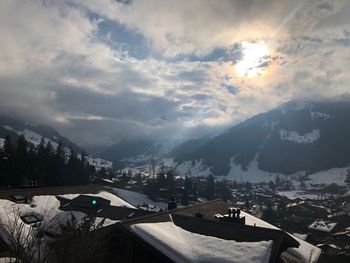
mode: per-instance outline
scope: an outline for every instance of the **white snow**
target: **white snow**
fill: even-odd
[[[306,240],[308,236],[307,234],[293,233],[293,236],[297,237],[303,240]]]
[[[160,223],[148,223],[136,224],[132,226],[133,231],[147,242],[163,253],[175,262],[233,262],[248,262],[252,263],[263,262],[269,262],[272,245],[272,241],[250,242],[238,242],[231,240],[225,240],[210,236],[206,236],[189,232],[177,226],[171,222],[164,222]]]
[[[298,132],[294,131],[289,131],[283,129],[279,130],[280,138],[280,139],[286,141],[290,141],[294,143],[303,144],[310,144],[316,142],[320,137],[320,130],[318,129],[313,129],[312,132],[301,135]]]
[[[43,136],[31,130],[25,128],[23,131],[17,131],[10,126],[6,125],[1,125],[6,129],[12,131],[18,134],[19,135],[24,135],[27,141],[28,141],[37,146],[39,145]],[[53,147],[56,148],[57,148],[58,144],[55,142],[49,139],[44,137],[44,141],[46,145],[49,141],[50,141]]]
[[[309,175],[308,176],[311,180],[312,183],[317,184],[330,184],[335,183],[339,185],[345,186],[346,173],[349,168],[350,167],[346,167],[342,168],[333,168],[328,170],[322,171]]]
[[[0,263],[20,263],[21,261],[19,259],[12,257],[1,257],[0,259]]]
[[[29,235],[35,235],[37,230],[30,225],[22,223],[22,221],[19,217],[20,215],[29,214],[35,214],[40,215],[44,218],[39,228],[43,228],[57,232],[59,225],[68,221],[74,216],[79,223],[87,215],[79,211],[63,211],[59,209],[60,203],[55,196],[49,195],[44,196],[33,196],[31,205],[25,204],[17,204],[8,200],[0,199],[0,236],[10,245],[11,231],[15,229],[22,229],[21,235],[20,235],[23,240]],[[128,205],[128,207],[134,207],[112,194],[106,192],[102,192],[93,196],[100,196],[107,199],[110,199],[115,206],[117,202],[120,205]],[[103,223],[102,227],[118,222],[107,218]],[[94,224],[96,226],[104,219],[97,217]],[[78,195],[63,195],[63,197],[75,197]],[[19,224],[21,224],[21,228],[18,228]]]
[[[240,164],[236,164],[234,160],[235,158],[231,158],[231,167],[229,172],[228,172],[227,176],[217,176],[217,179],[223,179],[235,181],[247,181],[256,183],[259,182],[269,181],[273,181],[275,180],[275,176],[274,174],[263,171],[258,168],[257,155],[252,162],[248,165],[247,170],[243,170]]]
[[[94,166],[95,167],[97,171],[103,169],[101,168],[107,169],[112,168],[113,163],[107,160],[106,160],[99,158],[94,158],[87,156],[86,159],[90,165]]]
[[[319,198],[319,195],[315,194],[310,194],[306,193],[303,191],[296,190],[293,190],[289,191],[278,191],[277,194],[281,196],[284,196],[291,200],[298,199],[298,198],[303,199],[310,199],[315,200]]]
[[[126,201],[111,193],[104,191],[102,191],[96,194],[83,194],[85,195],[99,197],[106,199],[111,201],[111,205],[114,206],[120,206],[132,208],[136,208],[135,207]],[[69,199],[73,199],[79,196],[81,194],[65,194],[59,196]]]
[[[153,155],[150,155],[142,154],[137,156],[121,159],[121,161],[125,162],[138,163],[150,161],[153,157]]]
[[[1,138],[0,139],[0,148],[3,148],[5,143],[5,139]]]
[[[288,248],[287,251],[283,252],[283,254],[285,253],[290,257],[297,258],[298,260],[297,262],[313,263],[317,262],[318,258],[321,254],[321,250],[320,249],[301,239],[297,237],[289,234],[301,244],[298,248]],[[255,226],[281,230],[275,226],[268,223],[250,214],[246,213],[242,210],[240,215],[245,216],[245,223],[248,225]]]
[[[2,127],[10,131],[12,131],[16,132],[11,126],[7,125],[2,125]]]
[[[337,224],[337,223],[330,222],[326,222],[323,220],[316,220],[311,225],[310,224],[308,228],[325,232],[331,232],[333,229]]]
[[[310,111],[310,115],[313,120],[327,120],[332,118],[334,117],[330,115],[325,113],[320,112],[316,112]]]
[[[117,188],[110,188],[114,193],[122,198],[134,206],[146,204],[148,208],[148,210],[154,211],[158,211],[161,209],[165,210],[168,206],[169,205],[165,202],[156,202],[152,201],[149,197],[141,193],[126,190]]]
[[[208,176],[210,173],[210,167],[209,167],[203,163],[203,160],[195,160],[194,163],[191,161],[186,161],[178,165],[176,168],[177,173],[181,176]]]
[[[217,176],[215,177],[219,180],[223,179],[241,182],[242,181],[248,181],[253,183],[274,181],[277,175],[279,175],[281,179],[287,179],[291,180],[296,187],[300,187],[300,181],[299,183],[298,178],[306,176],[305,171],[300,171],[295,173],[291,175],[286,175],[279,173],[272,173],[264,171],[258,168],[258,155],[251,161],[246,170],[243,170],[241,165],[235,163],[235,157],[231,158],[230,170],[227,175]],[[346,173],[349,167],[342,168],[334,168],[327,170],[318,172],[308,175],[310,179],[309,181],[305,181],[306,185],[310,187],[310,184],[324,184],[328,185],[334,183],[340,185],[345,186]],[[302,198],[317,199],[317,195],[306,194],[302,191],[286,191],[278,193],[286,196],[291,199]]]

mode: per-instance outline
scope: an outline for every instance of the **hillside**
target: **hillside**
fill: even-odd
[[[0,116],[0,147],[3,143],[4,139],[8,134],[10,136],[12,141],[15,142],[19,136],[23,134],[28,142],[30,142],[34,147],[38,146],[43,138],[45,143],[50,142],[55,149],[60,141],[61,141],[67,154],[68,154],[71,148],[78,153],[83,153],[85,150],[78,146],[73,142],[65,137],[59,134],[54,128],[47,126],[39,124],[34,124],[28,123],[24,121],[3,116]],[[93,158],[90,156],[86,156],[87,159],[90,165],[94,166],[98,170],[102,168],[108,168],[112,167],[112,162],[99,158]]]
[[[171,155],[178,164],[187,161],[202,160],[203,164],[212,168],[212,172],[217,175],[223,175],[228,174],[233,165],[239,165],[245,171],[253,162],[257,162],[257,168],[267,172],[291,174],[301,171],[309,174],[337,167],[347,166],[350,162],[350,124],[350,103],[346,101],[330,101],[326,102],[290,102],[268,112],[257,115],[229,129],[220,135],[205,141],[199,140],[186,142],[175,149]]]
[[[36,146],[40,143],[40,142],[43,137],[47,141],[49,140],[55,147],[61,140],[65,147],[74,149],[77,152],[83,152],[83,149],[65,137],[59,134],[55,129],[51,127],[38,124],[34,124],[28,123],[24,121],[3,116],[0,116],[0,138],[5,138],[8,134],[14,142],[22,133],[29,142]]]

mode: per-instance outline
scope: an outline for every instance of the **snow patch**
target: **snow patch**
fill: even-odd
[[[350,167],[345,167],[343,168],[333,168],[328,170],[317,172],[307,176],[309,177],[311,181],[307,182],[307,184],[313,183],[314,184],[330,184],[335,183],[339,185],[344,186],[346,185],[345,182],[347,171]]]
[[[320,137],[320,130],[318,129],[313,129],[313,131],[309,133],[306,133],[302,135],[299,135],[299,133],[295,131],[289,131],[282,129],[280,131],[279,129],[280,138],[281,140],[286,141],[290,141],[294,143],[303,144],[310,144],[316,142]]]
[[[203,160],[197,160],[193,161],[186,161],[177,166],[176,169],[177,173],[181,176],[208,176],[210,173],[210,167],[209,167],[203,163]]]
[[[1,138],[0,139],[0,148],[3,148],[5,143],[5,139]]]
[[[120,160],[124,162],[137,163],[146,162],[151,160],[153,156],[154,155],[141,154],[140,155],[133,157],[131,157],[122,159]]]
[[[325,113],[319,112],[314,112],[310,111],[310,115],[313,120],[327,120],[333,118],[333,116]]]
[[[102,168],[107,169],[108,169],[112,168],[113,164],[112,162],[99,158],[94,158],[87,156],[86,155],[86,159],[90,165],[95,167],[97,171],[101,170]]]
[[[7,125],[2,125],[3,128],[7,130],[16,132],[11,126]]]
[[[275,178],[274,174],[263,171],[258,168],[258,166],[257,155],[252,162],[248,165],[247,170],[243,170],[241,165],[235,163],[235,157],[231,158],[231,161],[230,166],[231,166],[230,170],[227,175],[228,176],[218,176],[216,177],[220,180],[224,179],[229,180],[241,182],[242,181],[247,181],[255,183],[262,182],[274,181],[276,179]]]
[[[293,190],[289,191],[278,191],[277,194],[281,196],[284,196],[291,200],[300,199],[310,199],[315,200],[319,198],[319,195],[315,194],[310,194],[306,193],[303,191],[296,190]]]

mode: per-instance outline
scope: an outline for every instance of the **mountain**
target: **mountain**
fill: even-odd
[[[128,162],[135,162],[139,163],[146,162],[153,158],[158,157],[162,155],[166,149],[162,143],[149,140],[138,140],[134,141],[126,141],[120,142],[109,147],[100,153],[95,156],[115,162],[121,161]]]
[[[350,164],[350,102],[346,100],[338,100],[336,101],[321,101],[317,102],[307,101],[302,102],[292,101],[268,112],[257,115],[227,130],[218,136],[208,139],[191,140],[177,146],[170,154],[178,164],[200,162],[203,168],[210,167],[212,172],[216,175],[226,175],[238,167],[244,171],[255,165],[255,169],[269,173],[279,173],[288,175],[303,171],[306,175],[337,167],[344,167]]]
[[[69,153],[69,149],[73,149],[76,153],[82,153],[85,151],[73,142],[58,133],[54,128],[47,126],[38,124],[34,124],[28,123],[22,120],[15,119],[4,116],[0,116],[0,147],[3,142],[5,137],[8,135],[10,136],[12,141],[15,142],[22,133],[28,141],[35,146],[39,145],[43,137],[46,144],[49,140],[55,149],[60,141],[61,141],[67,154]],[[89,156],[86,156],[87,161],[98,170],[102,168],[108,168],[112,167],[112,162],[107,161],[100,158],[93,158]]]
[[[51,127],[38,124],[34,124],[28,123],[24,121],[3,116],[0,116],[0,138],[5,138],[8,134],[14,142],[22,133],[26,138],[26,139],[36,147],[44,137],[45,141],[49,140],[55,147],[61,140],[65,147],[74,149],[77,152],[83,152],[83,149],[81,148],[65,137],[61,136],[55,129]]]

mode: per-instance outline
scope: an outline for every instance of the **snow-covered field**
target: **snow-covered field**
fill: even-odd
[[[215,237],[202,235],[189,232],[177,226],[171,222],[163,222],[161,223],[150,223],[136,224],[132,226],[134,232],[150,244],[166,255],[175,262],[218,262],[245,262],[258,263],[269,262],[271,254],[272,241],[250,242],[238,242],[231,240],[220,239]]]
[[[309,175],[307,176],[309,177],[311,181],[306,182],[307,184],[311,183],[318,184],[329,184],[336,183],[336,184],[345,186],[346,173],[349,168],[350,167],[345,167],[343,168],[333,168],[328,170],[322,171]]]
[[[314,200],[318,198],[319,196],[315,194],[309,194],[304,192],[304,191],[293,190],[291,191],[278,191],[277,194],[281,196],[284,196],[291,200],[298,199],[298,198],[303,199],[310,199]]]
[[[223,179],[241,182],[242,181],[247,181],[255,183],[260,182],[266,181],[266,182],[270,181],[274,181],[276,176],[275,174],[266,172],[259,169],[258,166],[257,158],[251,162],[248,166],[247,170],[243,170],[240,164],[236,164],[234,161],[234,157],[231,160],[231,167],[229,173],[225,176],[217,176],[218,179]]]
[[[275,181],[277,174],[282,179],[290,179],[297,190],[300,185],[298,178],[305,176],[305,171],[300,171],[290,175],[286,175],[278,173],[267,172],[258,168],[258,155],[252,160],[245,171],[240,164],[235,163],[235,157],[231,157],[230,169],[227,175],[215,176],[219,180],[230,180],[240,182],[248,181],[252,183]],[[160,161],[156,164],[156,173],[159,171],[161,166],[175,169],[180,176],[208,176],[210,173],[210,167],[204,164],[202,160],[191,161],[187,161],[180,164],[176,163],[173,158],[167,158]],[[308,175],[310,180],[304,182],[309,186],[312,184],[327,184],[336,183],[339,185],[345,185],[346,172],[350,167],[346,167],[344,168],[334,168]],[[125,171],[131,170],[135,174],[140,172],[148,177],[150,165],[146,165],[124,168]]]
[[[168,206],[169,205],[165,202],[156,202],[152,201],[149,197],[141,193],[126,190],[117,188],[110,188],[112,192],[119,196],[131,204],[136,207],[145,203],[148,207],[149,210],[158,211],[161,209],[165,210]]]
[[[197,160],[193,162],[191,161],[187,161],[177,166],[176,165],[176,170],[180,175],[185,176],[208,176],[210,173],[210,167],[204,165],[202,160]]]
[[[112,168],[113,164],[112,162],[99,158],[93,158],[88,156],[86,158],[89,164],[95,167],[97,171],[101,170],[102,168],[107,169],[108,169]]]

